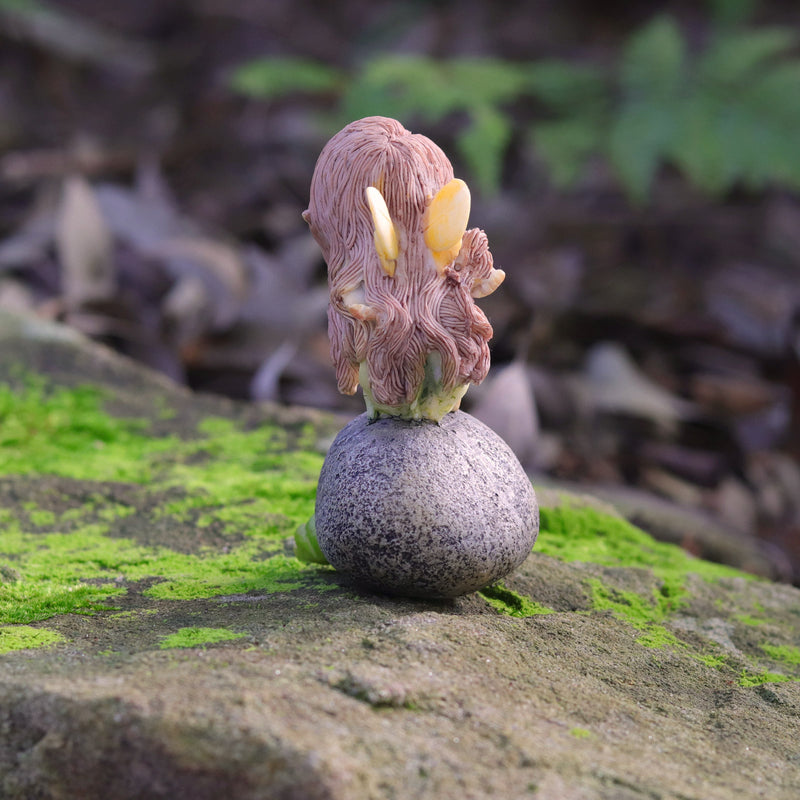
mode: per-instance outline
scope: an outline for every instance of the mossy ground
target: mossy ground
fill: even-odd
[[[554,613],[552,609],[534,601],[522,594],[512,590],[500,583],[482,589],[479,594],[495,609],[501,613],[514,617],[522,618],[545,614]]]
[[[288,431],[270,423],[246,431],[225,418],[206,418],[197,425],[194,437],[149,436],[147,419],[116,419],[103,409],[104,394],[95,388],[54,389],[35,378],[17,392],[0,386],[0,479],[30,479],[30,483],[15,484],[12,495],[23,502],[0,509],[0,560],[10,576],[0,581],[0,624],[24,625],[68,613],[92,613],[115,608],[115,603],[141,581],[149,583],[141,593],[155,599],[187,600],[252,591],[289,591],[312,583],[322,590],[329,588],[317,570],[284,553],[284,541],[311,512],[322,456],[305,446],[287,447]],[[151,543],[151,530],[174,527],[181,550]],[[23,498],[27,486],[36,497],[46,496],[49,509]],[[50,642],[19,637],[21,648]],[[295,444],[309,438],[310,431],[295,432]]]
[[[11,652],[17,650],[40,648],[63,641],[63,637],[57,632],[23,625],[2,625],[0,629],[0,654]]]
[[[674,545],[657,541],[622,518],[615,518],[589,507],[572,505],[567,501],[562,506],[541,509],[541,527],[536,549],[538,553],[574,564],[598,565],[606,569],[586,577],[583,582],[591,612],[610,612],[639,631],[636,641],[641,646],[681,653],[711,668],[732,671],[740,669],[737,682],[744,687],[770,682],[800,680],[800,649],[789,645],[760,642],[757,648],[748,647],[752,654],[749,658],[742,652],[728,653],[712,638],[687,635],[673,625],[700,600],[704,586],[716,586],[718,592],[731,581],[738,589],[757,579],[734,568],[696,558]],[[755,601],[744,611],[741,607],[747,591],[727,591],[727,602],[717,598],[717,605],[728,610],[729,618],[720,622],[728,629],[769,625],[763,606]],[[624,575],[628,582],[640,570],[643,581],[628,588],[618,585],[615,579]],[[765,656],[777,672],[766,670],[761,656]]]
[[[754,788],[782,800],[796,797],[798,667],[795,663],[800,613],[797,590],[732,574],[703,574],[704,566],[607,517],[581,513],[577,498],[547,501],[539,542],[530,558],[500,586],[451,601],[425,601],[375,595],[355,588],[333,570],[293,559],[293,531],[311,517],[322,445],[336,430],[336,420],[309,410],[243,405],[186,392],[84,344],[17,341],[0,349],[0,382],[10,386],[0,418],[0,615],[0,728],[7,733],[0,751],[0,794],[21,800],[38,794],[90,798],[146,793],[157,782],[168,796],[226,796],[250,785],[260,797],[288,785],[300,796],[362,797],[388,793],[419,797],[563,795],[607,796],[619,788],[644,796],[750,797]],[[53,384],[10,372],[22,360]]]
[[[297,527],[311,518],[322,455],[313,449],[314,426],[301,425],[292,430],[265,420],[257,425],[219,416],[205,416],[189,429],[163,427],[177,413],[164,405],[150,418],[117,417],[107,412],[104,392],[93,387],[58,388],[37,378],[20,381],[15,390],[0,388],[0,647],[4,652],[58,643],[62,637],[45,622],[69,614],[116,614],[133,593],[151,603],[204,601],[215,597],[309,590],[316,593],[336,588],[329,568],[297,561],[287,544]],[[549,557],[584,570],[573,613],[610,613],[634,627],[639,646],[682,653],[710,668],[736,670],[740,685],[800,679],[800,650],[785,642],[770,640],[766,630],[737,660],[700,637],[684,634],[672,624],[699,596],[697,587],[732,580],[750,580],[734,569],[693,558],[676,546],[660,543],[626,522],[593,509],[566,504],[541,510],[541,530],[533,558]],[[522,619],[564,611],[517,587],[513,580],[484,590],[480,595],[498,613]],[[731,604],[730,624],[753,631],[770,620],[763,608]],[[178,625],[158,646],[189,647],[201,627]],[[625,570],[627,585],[615,580],[616,570]],[[641,581],[630,583],[630,575],[642,575]],[[241,636],[227,631],[225,639]]]
[[[204,645],[236,640],[244,637],[245,633],[237,633],[224,628],[196,627],[184,627],[162,639],[159,647],[164,649],[190,648]]]

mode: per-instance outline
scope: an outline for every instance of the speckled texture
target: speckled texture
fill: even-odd
[[[365,413],[348,424],[336,438],[326,458],[319,481],[316,505],[316,526],[320,547],[332,565],[361,582],[386,593],[420,597],[453,597],[480,589],[512,572],[530,553],[538,532],[538,509],[532,485],[512,451],[497,434],[473,417],[460,411],[448,414],[440,424],[387,418],[370,423]]]

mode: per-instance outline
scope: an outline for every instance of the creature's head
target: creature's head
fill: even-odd
[[[319,157],[312,180],[310,202],[304,216],[327,261],[330,288],[329,331],[340,391],[351,395],[361,381],[370,410],[415,417],[438,417],[457,406],[468,384],[481,382],[489,368],[488,342],[493,330],[472,299],[491,293],[503,280],[504,272],[494,269],[484,232],[466,229],[470,205],[469,190],[464,182],[453,178],[452,168],[445,154],[428,138],[405,130],[396,120],[372,116],[349,124],[329,141]]]

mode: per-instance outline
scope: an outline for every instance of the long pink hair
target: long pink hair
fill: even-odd
[[[476,228],[466,232],[458,257],[440,273],[432,268],[423,233],[424,213],[433,196],[454,177],[451,164],[441,149],[425,136],[408,132],[397,120],[373,116],[349,124],[327,143],[317,162],[311,185],[309,208],[304,215],[328,265],[330,300],[328,313],[331,350],[340,391],[350,395],[358,388],[360,363],[366,362],[373,398],[383,405],[398,406],[414,401],[425,377],[425,365],[432,352],[440,355],[442,388],[447,391],[466,383],[480,383],[488,372],[491,325],[470,294],[474,282],[486,278],[494,269],[485,234]],[[383,194],[401,245],[395,275],[390,277],[383,269],[375,247],[373,221],[364,193],[372,185]]]

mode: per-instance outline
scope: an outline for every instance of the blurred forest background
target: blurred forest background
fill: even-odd
[[[637,511],[644,524],[696,552],[727,560],[729,548],[748,541],[758,554],[737,561],[773,577],[800,582],[800,9],[794,0],[711,0],[688,2],[420,0],[404,3],[373,0],[142,0],[112,3],[95,0],[0,0],[0,307],[62,321],[194,388],[242,398],[319,406],[351,417],[363,409],[361,400],[338,395],[327,346],[325,265],[302,220],[314,163],[325,141],[348,120],[371,114],[390,115],[439,143],[473,191],[471,224],[484,228],[506,284],[481,303],[495,329],[491,377],[468,393],[464,406],[503,434],[538,480],[576,483]]]

